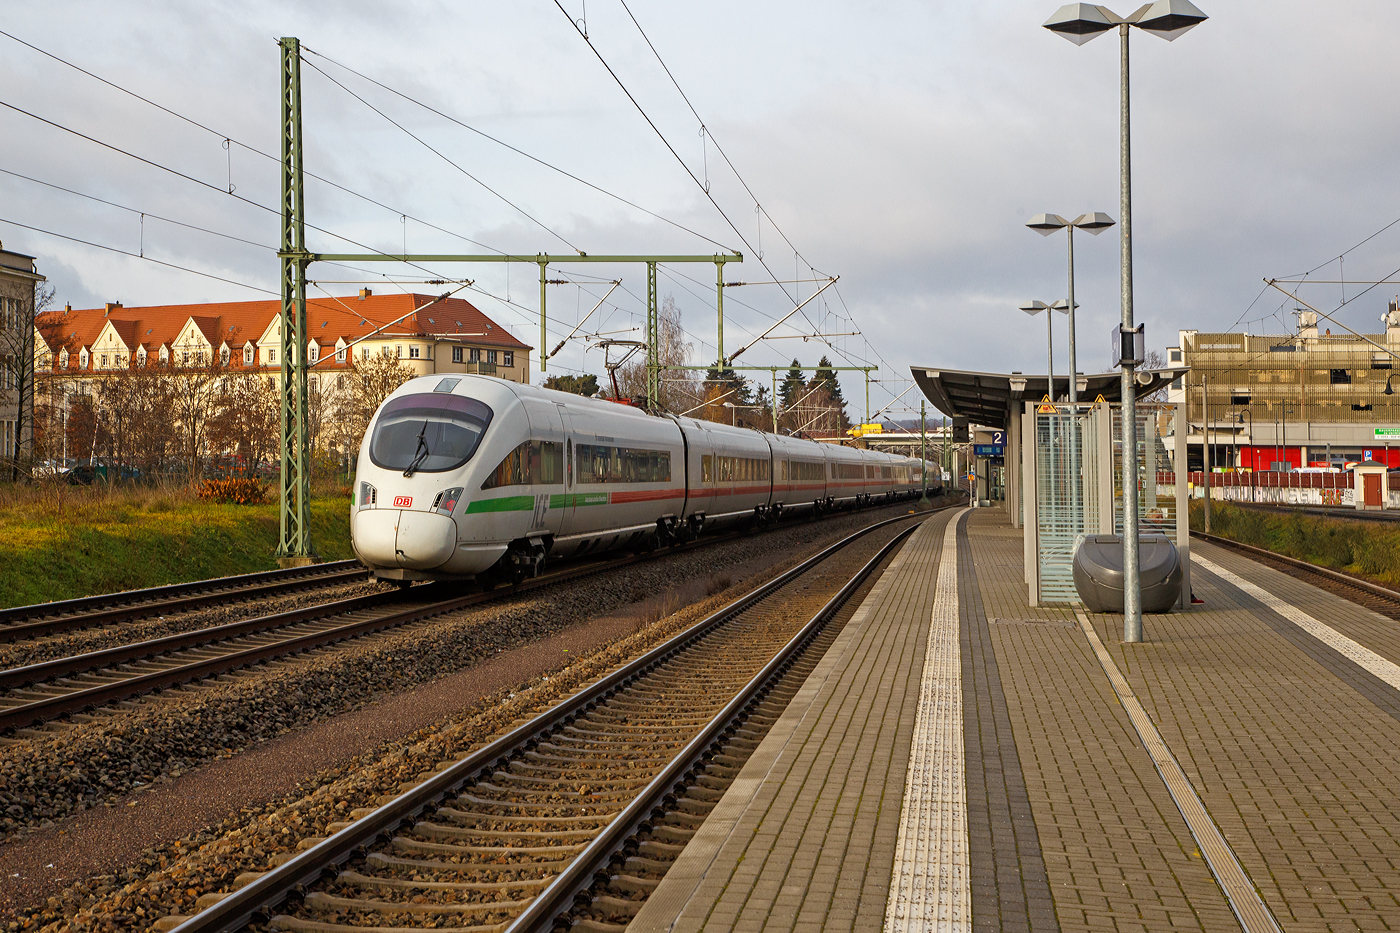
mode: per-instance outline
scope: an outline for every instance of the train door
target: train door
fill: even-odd
[[[553,402],[526,398],[522,399],[531,427],[531,439],[542,442],[538,452],[532,450],[531,455],[540,457],[540,463],[532,465],[532,472],[537,473],[536,483],[531,486],[534,502],[531,531],[544,531],[557,536],[562,527],[565,485],[567,476],[565,450],[567,443],[565,424],[565,409]]]

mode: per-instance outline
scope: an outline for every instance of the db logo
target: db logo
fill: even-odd
[[[413,499],[411,496],[396,496],[393,503],[394,507],[401,508],[407,508],[411,506]]]

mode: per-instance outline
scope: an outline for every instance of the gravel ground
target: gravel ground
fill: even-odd
[[[660,616],[699,581],[721,581],[740,564],[779,559],[785,564],[880,517],[907,511],[906,505],[798,525],[516,597],[352,646],[258,672],[169,700],[146,703],[125,714],[0,750],[0,823],[13,845],[36,826],[51,830],[53,820],[93,805],[114,806],[131,790],[168,780],[198,765],[330,716],[363,707],[387,693],[406,690],[603,614],[650,603],[645,616]],[[283,803],[243,810],[214,827],[150,850],[122,873],[94,877],[19,912],[9,929],[131,929],[148,924],[170,909],[191,909],[197,895],[228,885],[239,871],[266,869],[268,855],[288,849],[403,781],[411,780],[533,710],[544,707],[712,609],[723,597],[714,595],[518,691],[486,698],[452,719],[444,731],[419,734],[317,775]]]
[[[368,580],[361,582],[315,588],[284,594],[232,602],[227,605],[208,606],[176,613],[57,634],[35,639],[0,645],[0,669],[8,669],[170,635],[293,610],[335,600],[346,599],[392,589],[393,585]]]

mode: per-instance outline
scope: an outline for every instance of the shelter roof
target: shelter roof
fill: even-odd
[[[969,423],[1006,430],[1012,417],[1022,411],[1022,402],[1038,400],[1049,394],[1049,378],[1045,375],[1007,374],[911,367],[914,378],[928,399],[938,410],[951,417],[966,417]],[[1079,399],[1090,403],[1101,395],[1108,402],[1121,402],[1121,378],[1118,372],[1080,375]],[[1137,392],[1139,397],[1160,389],[1181,373],[1181,369],[1139,370]],[[1068,389],[1066,377],[1055,377],[1056,393],[1051,397],[1061,399]]]

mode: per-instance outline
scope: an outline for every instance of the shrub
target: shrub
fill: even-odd
[[[266,501],[267,485],[256,477],[235,477],[237,478],[209,479],[202,481],[197,493],[198,497],[204,500],[233,503],[243,505],[259,504]]]

